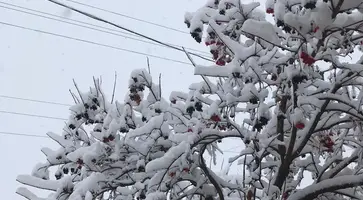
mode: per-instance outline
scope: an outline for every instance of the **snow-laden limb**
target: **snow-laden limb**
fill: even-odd
[[[271,43],[271,46],[280,46],[282,41],[280,39],[276,33],[275,32],[276,27],[272,24],[268,22],[264,21],[258,21],[253,19],[249,19],[245,21],[242,27],[242,31],[247,32],[245,33],[250,34],[260,38],[266,41],[267,42]]]
[[[56,191],[59,187],[60,189],[61,184],[59,181],[51,180],[46,180],[32,176],[28,175],[19,175],[16,180],[21,183],[27,185],[41,189],[49,190],[52,191]]]
[[[19,187],[16,191],[16,193],[20,195],[29,200],[45,200],[44,198],[40,198],[26,188],[24,187]]]
[[[329,192],[333,192],[337,190],[349,188],[358,186],[363,185],[363,175],[347,175],[325,180],[324,180],[318,183],[305,187],[304,189],[298,190],[289,197],[288,200],[310,200],[316,198],[318,195]]]

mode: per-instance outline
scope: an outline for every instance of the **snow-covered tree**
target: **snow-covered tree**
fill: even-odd
[[[243,166],[243,176],[233,181],[205,173],[209,181],[218,192],[216,199],[242,198],[249,199],[282,199],[286,200],[337,199],[363,199],[362,148],[362,138],[363,58],[360,51],[363,43],[363,0],[266,0],[264,9],[258,2],[246,3],[239,0],[209,0],[206,4],[195,12],[185,14],[185,23],[190,28],[191,36],[198,42],[205,41],[205,45],[209,46],[216,65],[209,67],[195,65],[195,74],[200,75],[206,80],[214,78],[215,84],[206,81],[207,88],[194,95],[215,95],[218,100],[213,100],[209,107],[215,106],[217,112],[223,116],[218,124],[225,120],[232,126],[232,131],[238,131],[244,149],[237,157],[229,159],[231,163],[236,161]],[[234,136],[222,131],[214,134],[221,139]],[[207,148],[205,140],[201,140],[197,145],[200,149]],[[240,121],[237,113],[243,114]],[[230,121],[237,116],[236,122]],[[273,15],[267,18],[265,13]]]
[[[359,56],[363,39],[363,0],[267,0],[264,9],[257,2],[244,3],[239,0],[211,0],[195,12],[185,14],[185,22],[190,29],[191,35],[197,42],[203,41],[209,46],[216,65],[210,66],[200,66],[185,52],[195,68],[195,75],[201,76],[202,82],[191,84],[188,92],[173,92],[168,100],[161,98],[161,86],[154,83],[146,70],[135,70],[131,75],[128,94],[122,103],[107,101],[97,80],[89,92],[75,97],[76,105],[71,108],[71,116],[61,135],[51,133],[47,134],[61,145],[60,150],[41,149],[47,157],[47,162],[37,165],[31,175],[20,175],[17,180],[26,185],[53,191],[47,199],[65,200],[94,199],[142,199],[159,200],[198,199],[215,200],[219,199],[308,200],[318,199],[327,200],[363,199],[363,176],[362,172],[363,144],[362,124],[363,120],[362,102],[363,96],[363,57]],[[236,138],[244,149],[236,156],[229,159],[230,164],[237,162],[242,169],[242,175],[229,174],[227,170],[222,173],[214,171],[205,164],[206,153],[216,161],[219,150],[218,143],[227,138]],[[17,192],[30,200],[40,199],[27,189],[19,188]],[[56,170],[54,176],[49,175],[52,168]],[[266,13],[273,15],[266,18]]]
[[[46,156],[46,162],[36,165],[31,175],[21,175],[17,177],[17,181],[30,186],[52,191],[47,199],[55,199],[59,200],[66,199],[101,199],[105,198],[112,199],[132,199],[136,198],[145,199],[147,188],[147,183],[151,175],[145,172],[145,166],[151,161],[163,155],[172,145],[168,138],[171,131],[167,122],[166,112],[169,105],[161,98],[160,87],[153,82],[150,74],[144,70],[134,70],[129,81],[129,91],[123,103],[112,100],[107,100],[100,86],[100,81],[94,78],[94,86],[88,93],[81,93],[76,85],[79,95],[73,95],[76,104],[70,108],[71,113],[68,121],[60,134],[48,133],[49,137],[59,143],[60,148],[55,150],[43,147],[42,151]],[[17,193],[31,200],[41,199],[25,188],[18,188]],[[144,97],[146,90],[149,94]]]

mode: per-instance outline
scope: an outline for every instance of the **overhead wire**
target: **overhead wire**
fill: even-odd
[[[131,53],[140,55],[147,56],[159,59],[182,64],[189,65],[193,65],[188,62],[178,60],[160,56],[158,56],[150,54],[132,50],[114,46],[105,44],[82,39],[68,36],[59,34],[31,28],[19,25],[17,25],[1,21],[0,20],[0,24],[25,30],[27,30],[42,33],[48,35],[50,35],[68,39],[80,42],[91,44],[104,47],[113,49],[117,50]]]
[[[101,8],[88,4],[83,3],[71,0],[64,0],[70,2],[84,6],[98,10],[102,11],[116,15],[130,19],[141,22],[156,26],[181,33],[190,35],[190,33],[182,30],[170,27],[156,23],[152,22],[142,19],[134,17],[132,17],[128,15],[117,12],[116,12]]]
[[[68,18],[41,11],[24,7],[17,5],[0,1],[0,4],[6,5],[11,7],[8,7],[0,5],[0,8],[2,8],[22,13],[39,17],[46,19],[52,20],[80,27],[92,30],[109,34],[122,37],[133,40],[149,44],[169,48],[164,45],[159,44],[154,42],[147,41],[131,37],[130,36],[139,37],[137,38],[142,38],[141,36],[135,35],[127,32],[98,25],[81,21]],[[188,50],[205,54],[205,56],[210,56],[210,53],[203,51],[187,47]],[[183,47],[181,45],[171,44],[173,43],[167,43],[167,44],[179,47]],[[53,17],[62,18],[61,19],[51,18]],[[73,23],[73,22],[77,22],[78,23]],[[12,7],[16,7],[14,8],[10,8]],[[18,9],[14,9],[16,8],[20,8]],[[24,9],[22,10],[18,10],[20,9]],[[30,12],[26,12],[28,11],[32,11]],[[32,12],[36,12],[34,13],[30,13]],[[37,13],[41,13],[39,14],[35,14]],[[43,16],[45,15],[49,15],[47,16]],[[47,17],[49,16],[53,16],[51,17]],[[60,20],[62,19],[66,19],[64,20]],[[82,24],[86,24],[84,25],[80,25]],[[86,25],[90,25],[88,26],[84,26]],[[90,26],[94,26],[92,27],[88,27]],[[94,27],[98,27],[96,28],[92,28]],[[104,29],[106,30],[101,30]],[[108,30],[110,31],[105,31]],[[113,33],[116,32],[118,33]],[[204,55],[199,55],[202,56]]]
[[[60,120],[64,121],[69,119],[63,118],[50,116],[40,115],[32,114],[17,112],[8,111],[0,110],[0,113],[15,115],[26,116],[30,117],[34,117],[48,119]]]
[[[52,139],[49,137],[44,135],[28,134],[23,133],[13,132],[0,131],[0,134],[6,135],[17,136],[32,137],[43,138]],[[237,153],[239,152],[229,151],[223,151],[226,152],[233,153]]]
[[[38,135],[32,134],[28,134],[22,133],[10,132],[0,131],[0,134],[6,135],[19,136],[34,137],[42,138],[46,138],[51,139],[47,136]]]
[[[19,100],[32,102],[39,103],[50,104],[54,105],[67,106],[72,106],[71,104],[67,104],[63,103],[55,102],[48,101],[38,100],[26,98],[17,97],[4,95],[0,95],[1,98],[5,98],[10,99]]]
[[[183,52],[185,52],[186,51],[182,48],[177,47],[173,46],[161,41],[148,36],[132,30],[130,29],[114,23],[110,21],[103,19],[95,15],[85,12],[73,7],[60,2],[55,0],[46,0],[48,1],[58,5],[69,9],[76,12],[93,19],[97,21],[105,23],[131,33],[142,37],[149,40],[160,44],[171,48],[172,49]],[[206,58],[198,54],[187,52],[191,55],[193,55],[207,61],[214,62],[212,59]]]

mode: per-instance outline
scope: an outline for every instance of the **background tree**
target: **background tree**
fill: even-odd
[[[145,166],[152,160],[163,155],[172,145],[168,138],[171,130],[166,122],[167,118],[164,114],[169,105],[161,96],[160,86],[153,83],[150,74],[144,70],[134,70],[131,75],[129,82],[129,91],[123,104],[115,100],[113,95],[111,101],[107,100],[101,88],[99,80],[94,79],[94,86],[88,93],[81,93],[75,84],[79,96],[73,94],[76,104],[70,108],[71,112],[69,120],[66,124],[61,135],[54,133],[47,134],[61,146],[58,150],[53,150],[43,147],[42,152],[47,156],[47,162],[36,165],[31,175],[21,175],[16,179],[23,184],[47,190],[54,191],[47,199],[125,199],[132,199],[136,198],[145,199],[147,182],[151,176],[145,173]],[[17,193],[31,200],[40,199],[25,188],[18,188]],[[50,175],[49,169],[55,169],[54,177]],[[146,88],[149,94],[144,97]]]

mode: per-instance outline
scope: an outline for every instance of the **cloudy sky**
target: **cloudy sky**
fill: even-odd
[[[176,90],[186,91],[190,83],[202,80],[198,77],[193,75],[193,66],[179,62],[189,62],[184,54],[173,50],[124,37],[140,38],[111,30],[115,28],[103,24],[53,4],[45,0],[0,0],[0,53],[0,155],[2,159],[0,167],[1,176],[0,183],[3,199],[19,200],[23,198],[15,194],[15,190],[20,185],[15,181],[17,174],[29,174],[36,163],[45,161],[45,157],[40,151],[41,147],[59,148],[57,144],[45,137],[46,132],[51,131],[61,134],[61,130],[64,124],[63,118],[67,118],[69,113],[67,106],[47,103],[38,103],[27,100],[16,100],[16,98],[71,104],[72,100],[68,90],[73,87],[72,79],[75,79],[82,91],[87,90],[92,83],[92,76],[102,76],[105,93],[110,97],[112,90],[114,72],[118,73],[116,96],[121,102],[127,89],[128,76],[133,69],[146,67],[146,56],[140,54],[149,54],[152,74],[155,78],[162,73],[163,95],[167,98],[171,91]],[[192,48],[204,52],[209,52],[203,44],[198,44],[186,33],[182,33],[188,31],[183,22],[184,12],[195,10],[205,3],[205,0],[171,0],[139,1],[113,0],[104,1],[98,0],[76,0],[79,2],[122,14],[123,16],[87,7],[64,0],[60,1],[105,18],[136,31],[166,42]],[[136,18],[169,27],[169,29],[131,19],[124,16]],[[234,143],[226,143],[226,149],[233,151],[239,150]],[[105,27],[108,29],[94,30],[80,26],[94,27],[84,23]],[[56,21],[60,20],[78,24],[77,26]],[[41,137],[18,136],[14,134],[36,135]],[[58,18],[44,14],[46,13],[62,17]],[[198,60],[199,65],[209,63]],[[42,16],[58,19],[56,20],[47,19]],[[83,21],[79,23],[73,20]],[[164,57],[165,59],[155,58]]]

